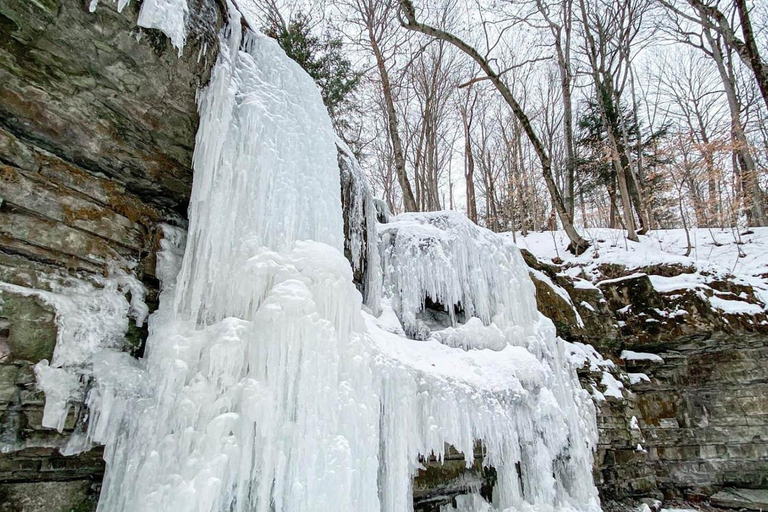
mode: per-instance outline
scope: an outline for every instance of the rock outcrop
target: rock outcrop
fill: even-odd
[[[560,336],[568,340],[590,343],[619,365],[616,374],[624,386],[621,399],[609,395],[597,402],[600,437],[594,475],[604,500],[622,500],[645,497],[695,501],[705,500],[721,489],[730,487],[768,489],[768,325],[763,307],[752,288],[721,276],[703,276],[703,282],[689,288],[664,287],[665,279],[694,274],[694,269],[673,265],[659,265],[642,269],[629,269],[615,265],[603,267],[590,300],[583,301],[574,288],[590,288],[563,273],[559,267],[538,262],[530,255],[526,256],[537,286],[539,309],[546,315],[552,315]],[[586,368],[579,373],[587,390],[600,380],[600,376]],[[600,325],[594,329],[586,319],[581,327],[568,316],[563,320],[563,313],[589,319],[597,313]],[[735,300],[739,308],[718,310],[714,304],[728,304]],[[560,297],[563,290],[572,296],[570,302]],[[641,356],[623,355],[623,351],[640,352]],[[552,292],[552,285],[560,287],[560,294]],[[660,292],[651,281],[662,284]],[[544,271],[550,282],[541,279]]]
[[[100,449],[65,458],[58,450],[77,422],[82,409],[73,403],[62,434],[42,427],[43,395],[36,388],[32,366],[42,359],[51,359],[57,338],[56,309],[34,291],[61,290],[71,278],[93,283],[116,272],[128,272],[143,283],[149,308],[155,305],[158,284],[154,269],[160,222],[183,223],[191,184],[191,161],[198,121],[196,95],[216,58],[217,34],[222,24],[222,9],[212,0],[199,0],[189,23],[190,37],[181,57],[161,32],[137,29],[138,0],[119,12],[112,1],[101,2],[92,14],[81,0],[7,0],[0,3],[0,281],[15,286],[0,288],[0,446],[0,511],[49,512],[91,509],[104,466]],[[140,351],[144,332],[134,324],[126,334],[126,349]]]

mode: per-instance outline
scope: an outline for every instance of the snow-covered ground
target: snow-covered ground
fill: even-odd
[[[605,228],[581,230],[581,234],[591,242],[591,247],[579,257],[567,252],[568,239],[564,231],[544,232],[531,232],[524,236],[517,232],[515,238],[518,246],[528,250],[542,261],[562,261],[566,273],[572,276],[581,275],[582,268],[587,278],[593,281],[600,277],[599,266],[606,264],[624,265],[629,270],[641,272],[648,267],[661,264],[687,267],[694,271],[673,277],[653,276],[651,280],[655,288],[661,293],[677,290],[702,288],[713,279],[732,279],[735,283],[751,285],[755,290],[757,296],[764,304],[768,303],[768,228],[754,228],[745,234],[729,229],[710,229],[702,228],[690,230],[691,247],[690,256],[685,256],[687,246],[685,230],[677,229],[651,231],[637,242],[627,241],[625,231]],[[712,306],[722,311],[755,314],[759,309],[744,302],[711,297]]]

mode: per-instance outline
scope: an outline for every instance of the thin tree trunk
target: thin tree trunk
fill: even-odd
[[[550,159],[532,126],[530,120],[514,97],[511,91],[489,64],[474,48],[459,38],[449,33],[431,26],[417,22],[414,8],[410,0],[399,0],[400,8],[406,19],[401,21],[404,27],[448,42],[469,56],[477,63],[510,107],[526,133],[540,161],[545,184],[555,204],[556,209],[570,242],[570,248],[575,254],[580,254],[586,250],[589,244],[574,228],[571,217],[565,207],[560,193],[553,178]]]
[[[704,34],[711,48],[713,57],[724,87],[731,117],[731,133],[741,170],[740,176],[741,186],[740,195],[743,199],[745,208],[748,212],[748,217],[750,221],[750,225],[763,226],[767,224],[762,202],[762,194],[759,184],[755,162],[750,150],[749,142],[745,134],[741,120],[740,104],[735,88],[732,69],[726,61],[720,43],[705,26]]]
[[[622,160],[621,150],[616,130],[620,115],[617,111],[618,106],[614,107],[614,89],[611,76],[607,72],[601,71],[601,67],[598,63],[598,50],[589,23],[586,6],[584,0],[580,0],[580,5],[589,61],[596,90],[596,98],[598,107],[608,140],[622,203],[624,225],[628,232],[627,239],[634,241],[638,241],[634,218],[633,207],[627,178],[628,173]]]
[[[470,220],[477,224],[478,220],[477,216],[476,199],[474,180],[474,169],[475,165],[471,141],[471,118],[466,109],[462,109],[461,114],[464,131],[465,147],[464,146],[465,179],[467,202],[467,215]]]
[[[411,212],[418,211],[418,207],[409,181],[407,176],[404,153],[401,139],[399,135],[397,117],[388,73],[384,59],[377,42],[371,30],[369,28],[369,36],[375,58],[382,83],[382,90],[386,106],[388,121],[388,129],[392,145],[394,155],[396,174],[400,185],[403,198],[403,204],[406,211]]]

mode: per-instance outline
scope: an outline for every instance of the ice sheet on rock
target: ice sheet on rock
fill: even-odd
[[[388,223],[392,215],[389,208],[387,204],[384,200],[378,198],[374,198],[374,205],[376,209],[377,214],[377,218],[380,223]]]
[[[453,326],[460,320],[478,317],[486,326],[493,322],[504,332],[508,343],[527,345],[527,337],[537,333],[539,316],[534,297],[533,285],[527,274],[527,268],[516,246],[506,239],[477,226],[459,212],[442,212],[401,214],[380,227],[382,262],[384,277],[384,294],[392,299],[394,307],[407,333],[413,335],[424,330],[418,317],[424,309],[426,299],[443,306]],[[506,343],[498,345],[478,348],[502,348]]]
[[[363,271],[362,290],[365,304],[377,315],[380,310],[381,281],[382,279],[380,259],[378,253],[377,211],[365,174],[351,150],[341,139],[337,138],[338,156],[341,179],[342,202],[348,210],[345,216],[345,248],[350,254],[354,271]]]
[[[46,359],[34,366],[35,375],[38,388],[44,391],[46,399],[44,407],[42,422],[43,427],[55,429],[62,433],[72,401],[82,398],[83,387],[79,377],[75,372],[62,368],[51,367]]]
[[[144,28],[161,30],[171,41],[173,45],[178,51],[180,56],[186,41],[186,19],[188,15],[188,11],[187,0],[143,0],[137,23],[137,25]]]
[[[181,56],[186,39],[186,20],[188,13],[187,0],[143,0],[137,22],[138,27],[161,30],[170,40]],[[120,13],[132,0],[112,0],[112,3],[116,3],[116,8]],[[89,4],[89,12],[95,12],[100,0],[91,0]]]
[[[111,348],[123,348],[124,338],[131,319],[140,327],[146,320],[148,309],[144,301],[145,291],[143,286],[131,273],[114,267],[112,276],[104,278],[91,276],[88,280],[71,277],[50,279],[47,283],[48,290],[34,289],[0,282],[0,289],[19,294],[38,298],[53,308],[57,327],[57,338],[52,360],[39,362],[34,368],[38,388],[46,394],[46,404],[42,421],[43,426],[62,430],[71,402],[82,399],[83,386],[80,382],[87,380],[91,374],[91,358],[100,351]],[[131,296],[130,303],[125,295]]]

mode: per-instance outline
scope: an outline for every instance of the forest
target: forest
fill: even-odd
[[[573,251],[580,254],[589,244],[583,229],[602,227],[622,229],[630,241],[652,229],[729,227],[737,240],[741,231],[768,224],[765,197],[768,162],[768,3],[743,0],[577,0],[474,1],[346,0],[304,3],[276,0],[260,0],[246,5],[254,20],[317,80],[339,135],[354,149],[377,194],[393,212],[460,209],[477,224],[501,233],[564,229]]]

